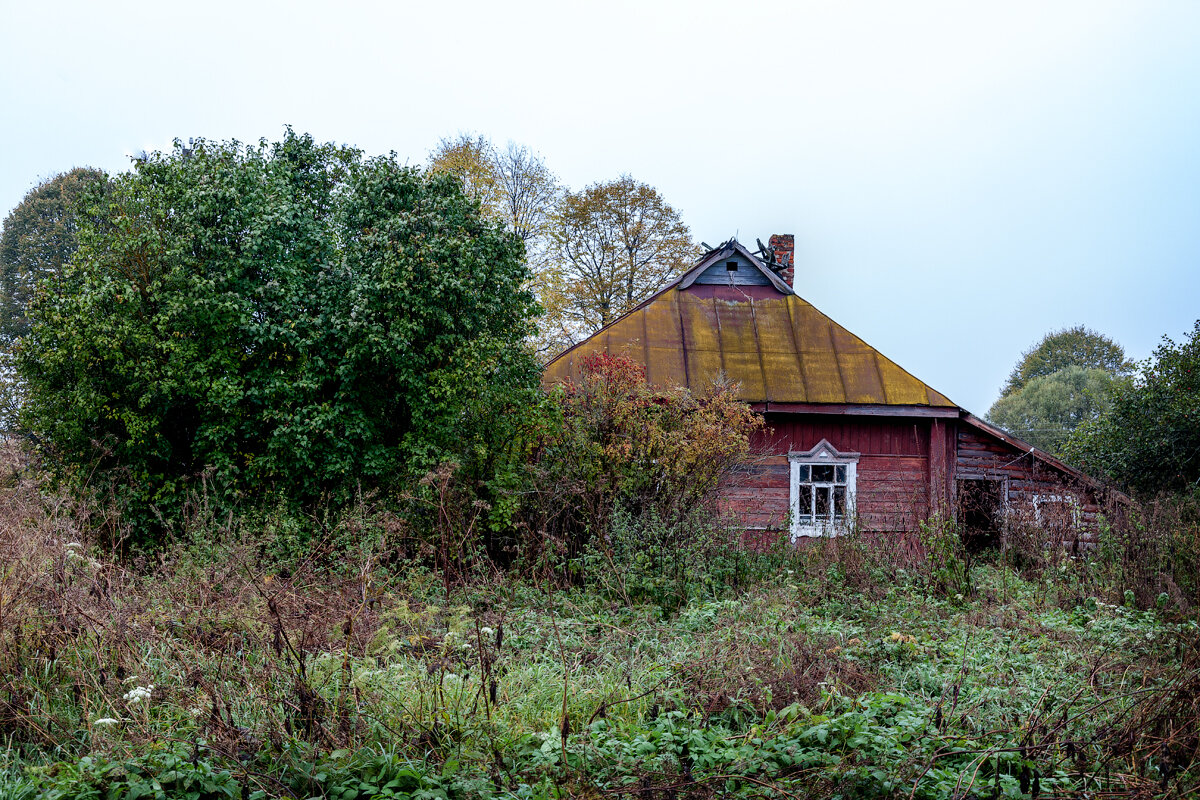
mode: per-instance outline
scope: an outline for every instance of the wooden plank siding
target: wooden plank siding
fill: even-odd
[[[1031,452],[1022,451],[974,427],[963,425],[957,431],[956,471],[958,479],[999,480],[1004,482],[1005,513],[1011,520],[1034,519],[1034,498],[1051,496],[1072,497],[1079,506],[1082,537],[1088,539],[1094,538],[1096,517],[1100,510],[1095,492],[1075,478],[1055,468]]]
[[[753,437],[751,462],[728,481],[721,491],[721,510],[736,515],[749,531],[785,531],[790,499],[788,452],[811,450],[824,439],[840,452],[858,452],[856,499],[859,529],[871,533],[913,532],[936,508],[950,515],[957,514],[957,487],[960,480],[1001,480],[1007,518],[1013,522],[1035,520],[1034,497],[1070,497],[1078,505],[1084,540],[1092,537],[1099,508],[1095,492],[1068,473],[1042,459],[959,419],[892,417],[767,412],[766,429]]]
[[[789,451],[808,451],[825,439],[838,451],[861,453],[857,473],[856,501],[861,529],[872,532],[912,531],[929,512],[928,488],[930,420],[877,417],[841,417],[818,414],[770,414],[766,415],[767,429],[756,435],[751,444],[753,455],[751,463],[737,473],[721,491],[721,509],[737,516],[748,530],[785,530],[790,498]]]

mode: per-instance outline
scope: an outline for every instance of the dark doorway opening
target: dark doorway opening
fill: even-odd
[[[957,516],[964,543],[969,551],[975,552],[999,546],[1002,526],[1004,501],[1004,482],[998,479],[958,479],[957,484]]]

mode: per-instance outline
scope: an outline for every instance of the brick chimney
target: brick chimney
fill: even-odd
[[[778,274],[788,285],[794,287],[794,248],[794,234],[775,234],[770,237],[768,247],[774,250],[778,266]]]

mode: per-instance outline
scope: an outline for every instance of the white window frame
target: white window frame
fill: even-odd
[[[1072,515],[1072,524],[1075,529],[1079,529],[1082,518],[1082,509],[1078,498],[1073,494],[1033,494],[1032,500],[1035,522],[1039,526],[1043,524],[1041,509],[1042,504],[1048,505],[1054,503],[1066,505],[1070,507]]]
[[[857,467],[861,454],[856,452],[840,452],[823,438],[815,447],[808,451],[788,453],[789,467],[791,537],[793,542],[802,537],[836,536],[847,532],[855,521]],[[834,517],[834,508],[831,501],[828,519],[803,524],[800,504],[800,466],[815,466],[831,465],[846,467],[846,501],[844,514],[841,518]],[[841,484],[834,482],[814,482],[810,480],[804,483],[820,488],[827,488]],[[815,510],[815,500],[809,511]]]

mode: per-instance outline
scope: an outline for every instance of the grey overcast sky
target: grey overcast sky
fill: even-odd
[[[1050,330],[1083,323],[1119,340],[1134,358],[1146,357],[1163,334],[1180,337],[1200,315],[1200,3],[1193,0],[942,2],[526,2],[163,2],[0,0],[0,213],[6,214],[38,180],[77,165],[126,170],[132,152],[168,148],[173,138],[276,139],[286,126],[420,164],[439,139],[465,130],[530,145],[572,189],[627,173],[658,188],[702,240],[715,243],[737,234],[744,243],[787,231],[797,235],[798,293],[918,376],[975,413],[985,413],[1021,352]]]

